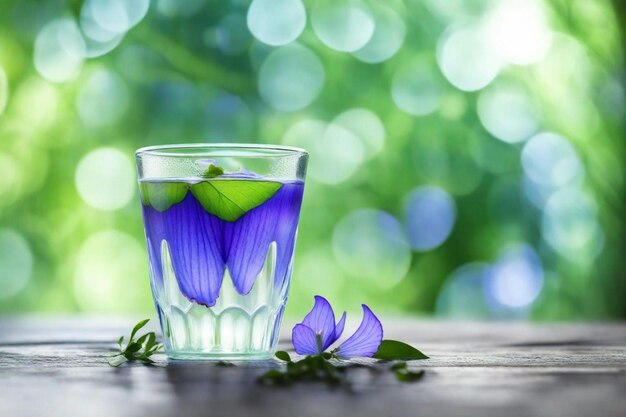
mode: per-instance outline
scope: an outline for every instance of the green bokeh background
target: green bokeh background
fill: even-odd
[[[538,1],[550,41],[543,56],[530,63],[501,63],[495,78],[484,87],[466,91],[449,74],[441,52],[450,33],[463,27],[485,28],[502,1],[459,0],[447,2],[413,0],[385,2],[384,8],[403,22],[406,30],[400,50],[381,63],[368,63],[324,43],[312,23],[317,12],[332,3],[304,1],[308,17],[303,32],[290,45],[268,46],[251,34],[246,24],[249,1],[152,1],[144,19],[119,37],[119,44],[103,56],[69,58],[53,46],[69,41],[52,39],[45,28],[58,22],[81,22],[82,1],[31,1],[5,0],[0,3],[0,313],[152,313],[139,201],[133,176],[128,174],[134,150],[146,145],[198,142],[248,142],[297,144],[311,148],[311,164],[302,213],[288,315],[296,316],[310,309],[313,294],[323,294],[340,308],[357,311],[361,302],[387,314],[434,315],[438,317],[555,320],[622,318],[626,316],[624,193],[624,6],[620,1],[566,0]],[[411,214],[405,208],[411,192],[422,186],[436,186],[453,198],[456,215],[451,233],[439,246],[425,250],[410,249],[407,242],[421,237],[406,226]],[[556,160],[541,146],[538,153],[547,157],[543,171],[559,176],[559,163],[576,165],[575,180],[545,189],[528,187],[529,167],[522,164],[523,148],[542,132],[553,132],[572,146],[556,149]],[[479,102],[508,89],[521,92],[535,125],[512,143],[497,137],[484,118],[504,119],[504,137],[518,114],[500,102],[481,110]],[[372,225],[356,240],[401,241],[399,253],[383,245],[373,254],[348,247],[340,237],[355,230],[351,222],[364,209],[393,216],[393,227]],[[321,74],[309,66],[301,74],[295,62],[264,70],[282,76],[265,85],[259,74],[279,49],[288,54],[303,47],[321,63],[323,82],[317,88],[311,76]],[[365,122],[380,121],[384,129],[384,142],[367,128],[360,132],[334,127],[338,116],[352,109],[366,109]],[[538,293],[515,306],[500,301],[489,288],[494,266],[514,299],[529,279],[539,286]],[[501,269],[508,248],[523,246],[533,254],[520,269]],[[393,94],[394,85],[420,105],[433,108],[410,113]],[[356,273],[359,256],[380,261],[380,275]],[[304,105],[292,110],[283,90],[314,94]],[[465,52],[471,54],[499,37],[497,32],[485,30]],[[382,147],[364,158],[359,147],[370,133]],[[488,271],[473,281],[462,273],[468,263]],[[326,131],[337,146],[314,146]],[[402,72],[416,78],[414,89],[399,81]],[[375,16],[380,2],[357,2]],[[53,80],[45,65],[57,66],[63,80]],[[565,197],[555,199],[556,211],[551,213],[547,201],[561,191]],[[471,75],[477,68],[469,61],[466,68],[451,68]],[[385,261],[397,255],[406,268]],[[534,47],[521,30],[522,45]]]

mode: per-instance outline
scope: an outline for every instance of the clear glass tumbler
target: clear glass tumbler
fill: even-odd
[[[294,250],[308,157],[304,150],[289,147],[239,144],[191,144],[156,146],[138,149],[136,158],[153,296],[160,321],[166,352],[170,357],[179,359],[254,360],[270,358],[275,350],[292,272]]]

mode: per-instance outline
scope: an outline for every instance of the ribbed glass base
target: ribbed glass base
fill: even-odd
[[[276,259],[276,246],[274,242],[269,246],[265,264],[252,289],[248,294],[242,295],[237,292],[226,269],[219,296],[215,305],[210,307],[191,302],[181,293],[173,269],[167,243],[162,241],[163,285],[153,285],[157,308],[160,318],[166,354],[172,358],[190,360],[262,360],[271,358],[277,344],[279,329],[288,289],[288,279],[282,289],[274,286],[274,274]]]

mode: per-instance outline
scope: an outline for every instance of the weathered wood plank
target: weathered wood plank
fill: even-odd
[[[425,378],[413,384],[398,384],[390,374],[357,369],[351,372],[351,389],[330,389],[322,385],[301,385],[286,389],[270,388],[256,385],[255,378],[274,363],[270,362],[220,368],[210,363],[169,361],[161,354],[155,367],[133,365],[112,370],[103,358],[113,347],[112,341],[129,329],[133,321],[122,319],[0,319],[0,416],[172,416],[360,416],[580,416],[599,415],[624,417],[626,411],[626,324],[543,325],[492,323],[457,324],[386,319],[386,336],[410,341],[430,355],[431,359],[414,363],[412,367],[426,369]],[[281,348],[289,348],[286,337]],[[290,327],[284,326],[286,336]]]

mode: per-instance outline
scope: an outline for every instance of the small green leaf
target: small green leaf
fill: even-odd
[[[148,338],[148,334],[144,334],[136,340],[137,343],[141,345],[143,345],[147,338]]]
[[[143,320],[142,320],[136,324],[131,332],[130,336],[129,343],[132,342],[134,337],[138,330],[139,330],[145,326],[149,321],[151,319],[145,319]]]
[[[252,209],[259,206],[269,199],[281,188],[282,184],[278,182],[249,180],[231,180],[213,179],[215,180],[203,181],[192,185],[190,190],[206,211],[224,220],[233,222]]]
[[[286,362],[292,362],[291,358],[288,352],[284,351],[277,351],[275,354],[276,358]]]
[[[395,375],[397,380],[401,382],[414,382],[421,379],[424,375],[424,371],[423,370],[415,372],[413,372],[406,370],[398,370],[400,371],[396,371]]]
[[[412,346],[402,342],[393,340],[383,340],[378,350],[373,357],[377,359],[386,360],[411,360],[428,359],[428,357],[420,351]]]
[[[155,344],[148,352],[148,354],[151,355],[157,352],[163,348],[163,344]]]
[[[129,343],[125,350],[125,353],[134,353],[140,350],[142,346],[140,343],[136,342],[132,342],[130,343]]]
[[[109,358],[108,361],[109,365],[113,367],[118,367],[127,361],[127,360],[124,356],[120,355],[116,355],[116,356]]]
[[[138,360],[148,364],[154,364],[153,360],[148,358],[164,346],[161,344],[156,344],[156,336],[154,332],[149,332],[140,336],[137,340],[133,340],[138,331],[146,325],[149,321],[149,319],[145,319],[136,324],[131,333],[128,343],[124,349],[122,349],[122,345],[124,338],[123,336],[118,339],[119,353],[109,359],[108,360],[109,364],[116,367],[119,366],[126,361],[134,361]],[[141,352],[142,346],[144,350]]]
[[[147,334],[147,340],[144,347],[144,352],[148,353],[154,346],[156,341],[156,336],[154,332],[151,332]]]
[[[144,363],[149,364],[151,365],[155,363],[153,360],[147,357],[141,357],[137,359],[141,361]]]
[[[224,174],[224,172],[223,168],[215,165],[211,164],[205,171],[202,176],[205,178],[213,178]]]
[[[181,202],[185,197],[190,186],[186,183],[176,182],[140,182],[140,195],[143,205],[149,205],[158,211],[164,212],[173,205]]]

